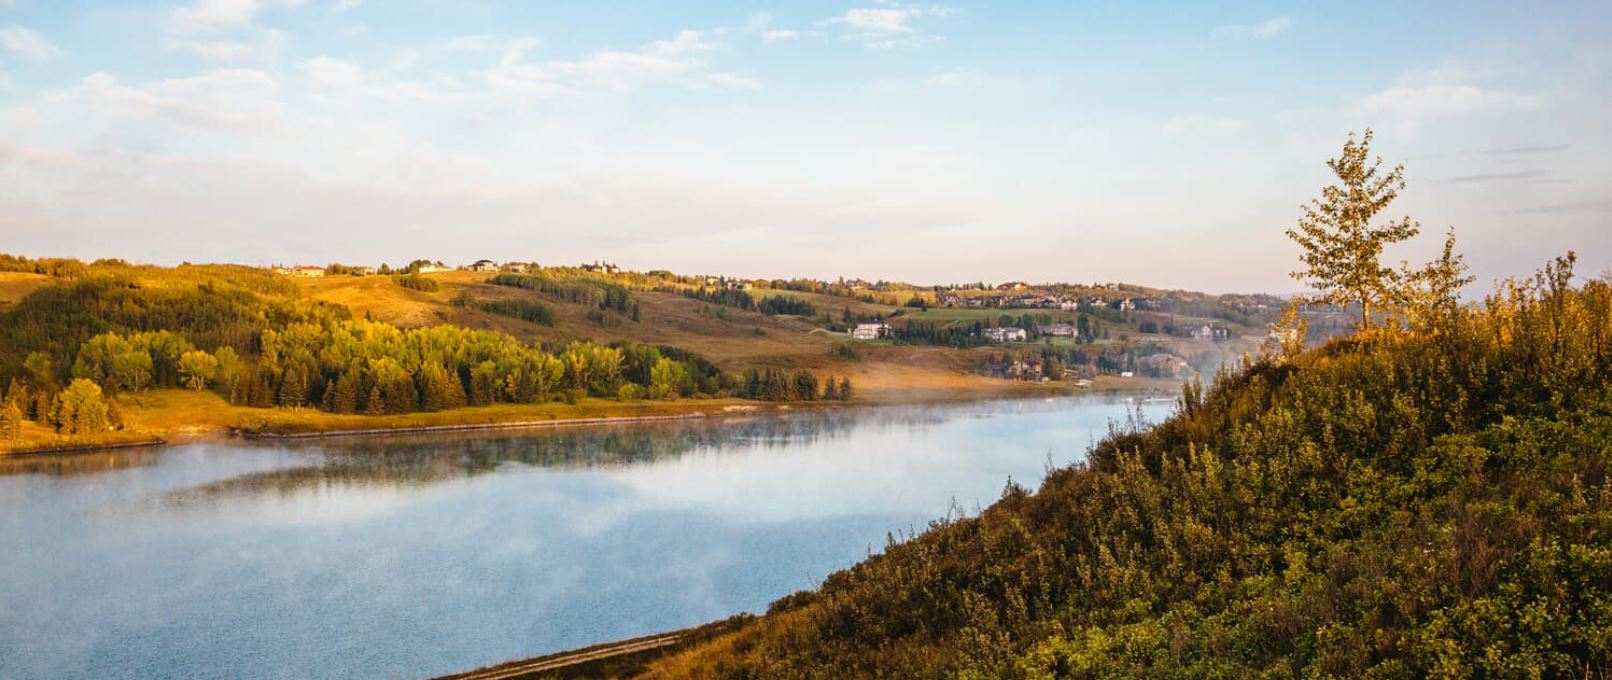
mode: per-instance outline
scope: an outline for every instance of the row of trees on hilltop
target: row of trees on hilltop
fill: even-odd
[[[636,322],[640,317],[640,304],[628,288],[622,285],[594,278],[581,277],[559,278],[546,273],[530,274],[501,273],[490,278],[487,282],[497,285],[534,290],[544,295],[575,304],[591,306],[604,311],[614,311],[629,317]]]

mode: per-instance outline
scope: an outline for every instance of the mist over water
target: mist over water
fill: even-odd
[[[820,412],[561,430],[334,440],[311,444],[207,443],[163,449],[0,461],[0,677],[213,677],[226,678],[420,677],[702,623],[743,611],[759,612],[778,597],[804,588],[882,548],[889,533],[918,530],[956,505],[971,512],[994,501],[1010,477],[1033,488],[1049,464],[1075,463],[1129,407],[1123,400],[1064,399]],[[1152,421],[1164,417],[1171,405],[1155,402],[1140,407]]]

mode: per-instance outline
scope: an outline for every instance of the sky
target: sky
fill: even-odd
[[[1612,2],[1099,3],[1095,2],[597,2],[558,3],[470,0],[192,0],[181,2],[0,0],[0,252],[37,256],[263,264],[516,260],[552,265],[607,260],[631,269],[774,277],[854,277],[932,283],[1012,280],[1129,283],[1220,292],[1296,292],[1297,248],[1283,235],[1329,179],[1326,164],[1353,130],[1376,129],[1375,152],[1405,166],[1409,187],[1388,212],[1420,219],[1425,233],[1389,258],[1429,259],[1451,226],[1482,288],[1574,249],[1585,275],[1612,270]]]

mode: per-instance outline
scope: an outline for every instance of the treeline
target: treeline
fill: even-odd
[[[745,370],[739,395],[745,398],[769,401],[806,401],[829,400],[849,401],[854,397],[854,388],[849,378],[845,377],[837,381],[832,375],[820,382],[818,377],[809,370],[767,369],[752,369]]]
[[[448,326],[403,330],[387,324],[359,320],[327,324],[300,323],[261,332],[259,355],[245,362],[228,346],[210,352],[199,350],[175,333],[101,334],[83,344],[71,369],[71,377],[86,380],[111,393],[181,385],[194,389],[216,388],[234,404],[257,407],[313,407],[335,413],[394,414],[500,403],[535,403],[586,396],[638,399],[694,396],[701,387],[721,389],[720,373],[704,361],[694,365],[671,358],[656,347],[640,345],[603,346],[577,341],[551,352],[500,333]]]
[[[676,292],[686,297],[726,307],[736,308],[747,311],[755,311],[756,307],[755,300],[749,292],[743,290],[730,288],[685,288],[661,289],[670,292]]]
[[[794,315],[807,317],[816,316],[816,308],[807,300],[787,295],[773,295],[762,299],[757,306],[757,310],[767,315]]]
[[[657,290],[661,292],[674,292],[689,298],[727,307],[773,315],[796,315],[810,317],[817,315],[817,309],[808,300],[788,295],[775,295],[764,297],[759,300],[748,291],[734,288],[670,288],[664,287]]]
[[[556,325],[556,317],[553,308],[538,301],[524,299],[478,300],[467,290],[458,294],[450,301],[453,305],[477,310],[551,327]]]
[[[488,282],[497,285],[521,288],[535,291],[550,297],[575,304],[592,306],[600,310],[614,311],[630,317],[634,322],[639,319],[639,302],[626,287],[617,284],[590,278],[574,278],[560,279],[541,274],[530,275],[526,274],[502,273],[492,277]]]

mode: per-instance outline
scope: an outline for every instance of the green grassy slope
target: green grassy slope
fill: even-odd
[[[1461,677],[1612,677],[1612,290],[1597,280],[1574,290],[1559,267],[1417,334],[1398,332],[1341,340],[1303,354],[1259,360],[1203,391],[1188,388],[1179,413],[1155,428],[1119,428],[1095,449],[1088,464],[1052,473],[1037,493],[1013,487],[978,517],[938,521],[925,533],[828,579],[821,588],[786,598],[743,630],[654,666],[650,678]]]

